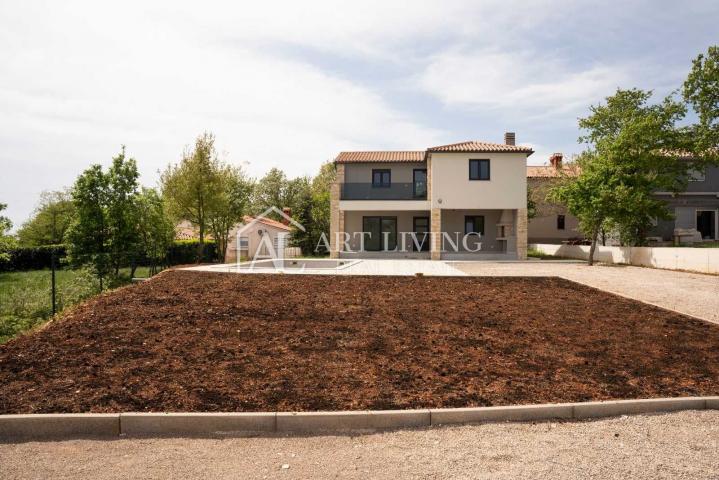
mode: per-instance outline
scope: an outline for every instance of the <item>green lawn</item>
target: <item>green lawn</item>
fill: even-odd
[[[546,259],[556,259],[559,258],[552,255],[548,255],[537,249],[531,248],[529,248],[527,252],[527,256],[531,258]]]
[[[719,248],[719,242],[703,242],[699,243],[695,243],[693,246],[696,248]]]
[[[0,272],[0,344],[21,332],[28,330],[45,322],[52,314],[51,291],[51,274],[50,269],[18,272]],[[97,278],[85,270],[68,270],[56,271],[57,307],[58,311],[99,293],[99,284]],[[122,277],[115,287],[129,282],[129,269],[125,269],[120,272]],[[139,267],[136,272],[135,277],[148,277],[148,269],[144,267]]]

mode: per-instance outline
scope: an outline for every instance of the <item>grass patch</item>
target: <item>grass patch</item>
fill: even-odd
[[[696,248],[719,248],[719,242],[703,242],[699,243],[695,243],[693,246]]]
[[[527,252],[527,256],[532,258],[545,259],[557,259],[558,257],[551,255],[546,254],[540,250],[533,248],[529,248]]]
[[[0,272],[0,343],[3,343],[20,333],[41,325],[52,316],[51,282],[51,270],[33,270],[18,272]],[[57,312],[99,293],[99,283],[97,277],[87,270],[80,269],[74,270],[56,270]],[[110,287],[117,287],[130,282],[129,269],[122,269],[119,277]],[[147,277],[149,272],[145,266],[136,270],[136,277]]]

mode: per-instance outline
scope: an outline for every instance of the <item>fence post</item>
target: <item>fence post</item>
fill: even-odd
[[[53,317],[57,313],[56,306],[56,250],[54,246],[51,250],[51,280],[52,312]]]

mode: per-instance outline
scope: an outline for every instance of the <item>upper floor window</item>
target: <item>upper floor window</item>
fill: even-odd
[[[391,186],[391,169],[372,169],[372,188],[387,188]]]
[[[565,215],[557,215],[557,229],[560,230],[565,230]]]
[[[484,216],[465,216],[465,234],[477,233],[484,237]]]
[[[469,180],[490,180],[490,159],[469,159]]]
[[[699,170],[694,170],[694,169],[689,171],[688,178],[689,176],[688,181],[691,182],[704,182],[706,177],[704,172]]]

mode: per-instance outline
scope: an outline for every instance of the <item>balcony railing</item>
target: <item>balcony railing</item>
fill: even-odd
[[[341,185],[341,200],[426,200],[427,196],[426,183],[417,183],[393,183],[389,186],[383,187],[375,186],[371,183],[345,183]]]

